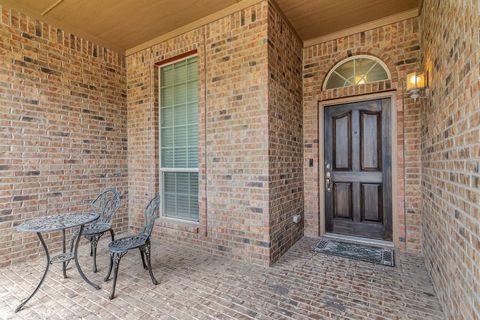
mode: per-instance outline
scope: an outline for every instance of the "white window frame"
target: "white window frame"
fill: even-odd
[[[161,203],[160,210],[159,214],[162,219],[166,219],[174,221],[192,223],[199,224],[200,215],[199,213],[198,220],[183,219],[174,217],[170,217],[165,215],[165,207],[164,180],[164,172],[195,173],[199,173],[198,163],[196,168],[162,168],[162,159],[161,120],[161,82],[161,69],[167,66],[181,62],[192,58],[197,57],[197,64],[198,62],[198,54],[193,54],[185,57],[179,58],[167,63],[162,64],[157,66],[158,70],[158,125],[159,131],[158,135],[159,139],[158,143],[159,147],[159,184],[161,199]],[[199,83],[200,79],[197,79],[197,84]]]
[[[338,67],[349,61],[358,59],[363,58],[372,60],[379,64],[385,71],[387,74],[387,80],[391,80],[391,74],[388,67],[387,66],[382,60],[374,56],[370,55],[355,55],[350,57],[349,57],[340,61],[333,66],[327,74],[323,83],[322,90],[331,90],[335,89],[348,87],[349,86],[345,86],[327,89],[326,87],[329,80],[331,76],[336,70]],[[377,82],[379,81],[374,81],[370,82],[366,82],[368,83],[372,83]],[[345,78],[337,73],[339,76],[346,80]],[[354,77],[355,75],[355,69],[354,71]],[[381,80],[381,81],[385,81],[385,80]]]

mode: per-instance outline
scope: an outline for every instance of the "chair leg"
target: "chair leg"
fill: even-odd
[[[107,275],[104,279],[105,282],[109,280],[112,270],[113,266],[113,255],[115,254],[111,253],[110,256],[110,260],[109,269]]]
[[[90,240],[90,255],[92,258],[93,254],[93,246],[92,239],[91,237],[87,238]]]
[[[113,263],[113,253],[111,253],[110,256],[110,260],[109,269],[107,275],[104,279],[105,282],[109,280],[112,271]],[[111,236],[111,240],[113,243],[114,239],[114,233],[113,229],[109,229],[109,231]]]
[[[109,230],[111,237],[111,241],[114,241],[114,237],[115,238],[113,229],[109,229]]]
[[[146,264],[144,254],[142,250],[143,249],[139,249],[142,261],[143,268],[146,270],[148,270],[148,268]]]
[[[118,270],[121,258],[122,258],[123,254],[118,253],[114,253],[113,256],[113,282],[112,291],[109,297],[110,301],[111,300],[114,298],[115,293],[116,281],[117,283]]]
[[[94,274],[95,273],[97,272],[97,268],[96,259],[97,249],[98,241],[100,237],[98,237],[95,235],[96,236],[92,236],[90,242],[91,240],[91,244],[93,259],[93,266],[92,270]]]
[[[143,251],[146,257],[147,263],[148,268],[151,279],[153,284],[157,286],[158,282],[155,278],[153,274],[151,263],[150,244],[150,242],[149,242],[143,247]]]

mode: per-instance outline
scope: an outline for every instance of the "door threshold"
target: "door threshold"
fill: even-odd
[[[387,241],[383,240],[366,238],[332,233],[325,233],[324,237],[332,239],[349,241],[352,242],[366,244],[375,246],[388,247],[394,248],[394,245],[392,241]]]

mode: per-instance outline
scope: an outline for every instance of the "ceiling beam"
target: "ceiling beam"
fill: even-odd
[[[411,18],[419,16],[419,8],[412,9],[395,14],[382,18],[365,23],[352,27],[337,31],[329,34],[323,35],[319,37],[304,41],[304,48],[305,48],[336,39],[373,29],[386,25],[391,24]]]
[[[65,0],[59,0],[57,1],[51,5],[45,10],[41,13],[42,16],[46,15],[48,13],[56,7],[62,2]]]

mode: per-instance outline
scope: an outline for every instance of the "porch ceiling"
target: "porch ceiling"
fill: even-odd
[[[82,0],[0,0],[1,4],[10,7],[105,46],[118,51],[124,51],[139,45],[154,38],[165,34],[232,6],[241,7],[243,3],[254,3],[254,0],[119,0],[88,1]],[[417,8],[422,0],[275,0],[278,4],[300,36],[305,41],[319,37],[412,9]]]
[[[142,43],[232,5],[237,4],[237,0],[106,0],[97,1],[83,0],[63,0],[48,12],[41,15],[59,0],[0,0],[0,3],[51,24],[115,50],[122,51]]]
[[[419,7],[421,0],[320,0],[275,0],[294,27],[301,38],[305,41],[320,37],[362,24],[387,17],[396,14]]]

